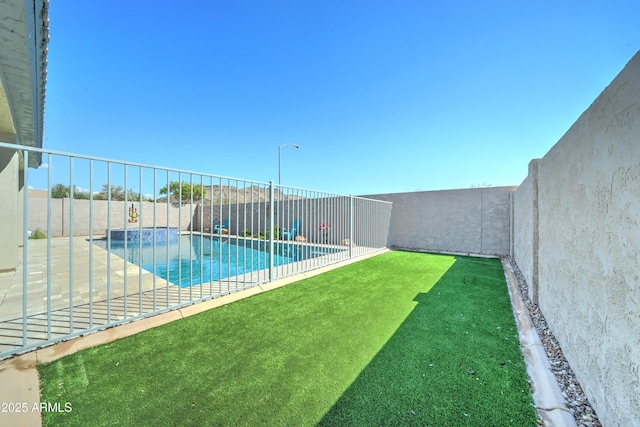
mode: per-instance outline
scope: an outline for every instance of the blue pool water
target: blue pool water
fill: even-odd
[[[215,236],[183,235],[174,241],[157,242],[155,248],[155,274],[181,287],[186,287],[248,273],[268,268],[268,242]],[[280,266],[341,251],[341,249],[330,248],[284,242],[274,242],[274,266]],[[111,252],[132,263],[140,266],[150,272],[154,273],[154,249],[153,242],[143,241],[142,246],[135,242],[128,242],[125,252],[125,241],[111,240]],[[97,240],[93,243],[107,250],[107,240]]]

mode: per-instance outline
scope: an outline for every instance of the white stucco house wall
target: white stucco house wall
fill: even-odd
[[[49,38],[48,23],[48,0],[0,0],[0,142],[42,148],[42,143],[47,57],[47,46]],[[20,246],[22,245],[23,203],[24,184],[20,172],[26,166],[36,168],[41,165],[41,155],[29,157],[28,165],[24,165],[21,153],[7,148],[0,148],[0,272],[14,270],[19,262]]]

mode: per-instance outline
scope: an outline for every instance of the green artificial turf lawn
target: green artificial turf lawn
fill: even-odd
[[[110,343],[74,354],[37,368],[41,379],[41,402],[71,402],[71,413],[43,413],[44,425],[251,425],[435,425],[520,426],[537,424],[500,260],[395,251],[378,256]]]

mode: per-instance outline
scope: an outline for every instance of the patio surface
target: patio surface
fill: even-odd
[[[47,284],[47,240],[29,240],[27,268],[26,341],[23,326],[23,262],[15,272],[0,273],[0,353],[17,350],[26,345],[33,345],[56,339],[72,333],[103,326],[113,322],[124,321],[158,310],[168,310],[190,301],[223,295],[267,282],[268,269],[231,277],[218,281],[180,288],[106,250],[91,244],[88,237],[61,237],[51,239],[51,284]],[[325,264],[339,261],[344,254],[338,253],[274,267],[276,275],[282,277],[287,276]],[[373,249],[364,247],[354,247],[354,256]],[[73,245],[73,265],[71,270],[69,263],[71,244]],[[110,288],[107,281],[110,257]],[[49,292],[51,296],[49,310],[47,304]]]

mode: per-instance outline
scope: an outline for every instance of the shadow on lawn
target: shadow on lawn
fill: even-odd
[[[323,417],[318,425],[535,425],[536,419],[520,349],[502,268],[499,261],[460,257],[430,290],[415,297],[417,305],[389,340]]]

